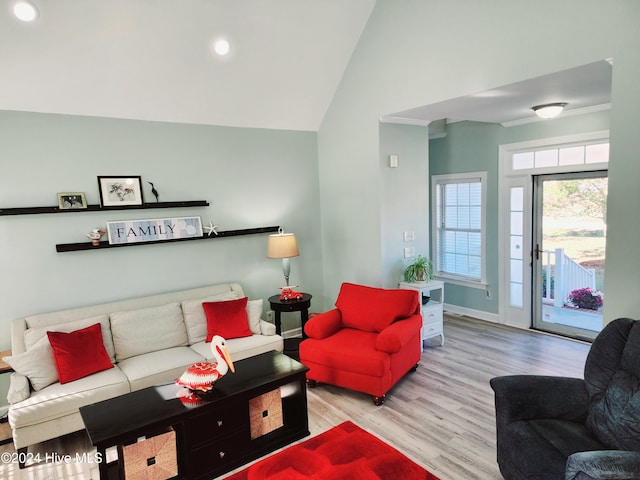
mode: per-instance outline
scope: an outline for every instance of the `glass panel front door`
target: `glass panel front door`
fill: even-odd
[[[602,328],[602,307],[604,303],[603,283],[604,279],[606,235],[606,204],[608,179],[605,172],[587,172],[583,173],[544,175],[535,177],[534,192],[534,244],[533,248],[534,286],[534,328],[577,338],[592,340]]]

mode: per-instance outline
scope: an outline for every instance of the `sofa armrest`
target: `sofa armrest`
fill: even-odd
[[[338,309],[333,309],[326,312],[319,314],[307,321],[304,327],[304,331],[307,336],[314,339],[321,339],[329,337],[339,331],[342,327],[341,314]]]
[[[417,335],[419,336],[420,329],[422,325],[422,317],[419,315],[413,315],[396,321],[380,332],[376,338],[376,349],[390,354],[399,352]]]
[[[276,329],[275,325],[262,319],[260,319],[260,330],[262,335],[268,336],[272,336],[276,334]]]
[[[27,328],[27,324],[25,318],[11,320],[11,349],[12,355],[15,355],[26,352],[26,346],[24,338]]]
[[[585,422],[589,400],[584,380],[576,378],[549,376],[525,375],[514,375],[491,378],[490,384],[495,393],[496,417],[498,428],[502,425],[506,425],[514,421],[523,420],[550,418],[581,422]]]
[[[7,399],[10,404],[18,403],[30,397],[31,393],[30,384],[28,379],[26,376],[16,372],[10,374],[10,383],[7,395]]]
[[[565,480],[571,480],[607,479],[614,480],[631,480],[640,478],[640,452],[615,450],[606,450],[604,451],[593,451],[576,453],[568,457],[565,474]]]

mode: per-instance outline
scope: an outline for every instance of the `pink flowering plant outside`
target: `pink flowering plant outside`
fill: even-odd
[[[569,295],[568,299],[575,307],[592,310],[597,310],[603,306],[603,300],[600,292],[591,290],[590,288],[580,288],[572,291]]]

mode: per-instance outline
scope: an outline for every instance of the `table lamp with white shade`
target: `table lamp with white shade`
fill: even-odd
[[[284,233],[284,230],[280,227],[277,234],[268,235],[267,258],[282,258],[283,273],[285,278],[286,287],[289,287],[290,263],[289,258],[299,256],[299,251],[297,245],[296,238],[293,233]]]

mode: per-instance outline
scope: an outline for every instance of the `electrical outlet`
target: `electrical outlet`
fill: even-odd
[[[414,241],[415,239],[415,232],[413,231],[405,231],[404,234],[404,240],[405,242],[410,241]]]
[[[404,250],[404,258],[410,258],[414,256],[415,256],[415,251],[414,247],[405,247]]]
[[[486,298],[487,300],[491,300],[492,298],[491,290],[490,289],[486,289]]]
[[[266,312],[267,320],[270,323],[274,323],[274,312],[273,310],[269,310]]]

